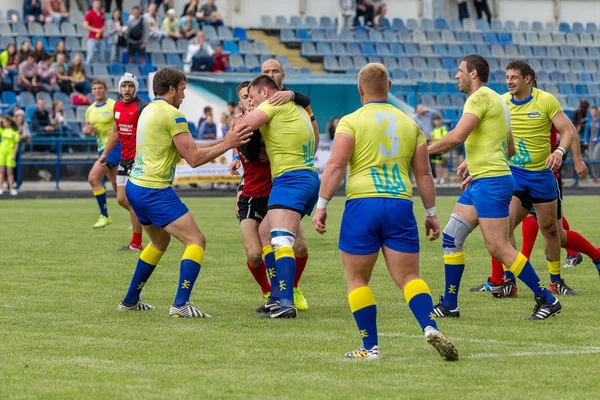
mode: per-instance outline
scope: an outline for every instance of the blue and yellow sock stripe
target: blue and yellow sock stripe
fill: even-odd
[[[140,260],[150,265],[156,266],[159,262],[165,252],[157,249],[153,247],[149,243],[144,249],[140,255]]]
[[[361,309],[371,306],[376,305],[375,299],[373,294],[369,286],[363,286],[351,291],[348,295],[348,299],[351,311],[353,313]]]

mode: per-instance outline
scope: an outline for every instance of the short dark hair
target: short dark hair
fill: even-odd
[[[240,90],[244,89],[242,88],[247,88],[250,84],[252,82],[248,81],[244,81],[238,85],[236,89],[236,93],[239,95]]]
[[[137,10],[141,11],[141,7],[137,5],[134,5],[132,8],[132,10]]]
[[[536,73],[534,69],[532,67],[531,69],[531,86],[535,88],[537,88],[537,84]]]
[[[153,80],[153,89],[155,96],[161,96],[167,94],[171,86],[172,87],[177,88],[181,82],[187,82],[186,75],[182,72],[173,68],[168,67],[161,69],[154,75]]]
[[[277,83],[270,77],[267,75],[261,75],[256,78],[248,85],[249,89],[248,90],[253,87],[257,87],[258,90],[262,90],[263,88],[267,87],[271,89],[279,90]]]
[[[482,56],[477,54],[471,54],[466,56],[461,60],[467,63],[466,64],[467,72],[471,72],[476,69],[479,78],[481,82],[486,83],[488,82],[489,74],[489,64],[486,59]]]
[[[212,112],[212,107],[210,106],[206,106],[205,108],[204,106],[203,112],[205,113]]]
[[[92,88],[95,85],[101,85],[106,89],[107,89],[107,85],[105,81],[101,79],[94,79],[92,82]]]
[[[506,65],[506,70],[518,70],[523,77],[529,76],[532,78],[530,79],[535,79],[535,72],[527,62],[522,60],[514,60],[510,62]]]

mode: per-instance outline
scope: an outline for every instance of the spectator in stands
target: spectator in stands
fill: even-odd
[[[14,114],[14,118],[17,124],[18,129],[21,141],[24,142],[30,142],[30,130],[29,125],[25,119],[26,115],[24,110],[18,109]]]
[[[105,12],[101,10],[102,4],[101,0],[93,0],[92,7],[85,16],[83,26],[88,32],[86,64],[89,66],[96,57],[99,62],[104,62],[104,34],[106,27],[106,19]]]
[[[238,104],[234,101],[231,101],[227,103],[228,112],[227,110],[227,113],[228,117],[234,117],[235,115],[235,109],[237,105]]]
[[[586,125],[586,130],[583,136],[584,144],[589,146],[589,150],[590,160],[593,162],[600,162],[600,117],[598,107],[594,106],[590,110],[590,116]],[[591,168],[595,183],[600,182],[600,165],[592,164]]]
[[[21,63],[19,67],[18,80],[18,87],[23,90],[31,92],[36,93],[42,89],[37,79],[37,66],[35,60],[34,54],[29,54],[26,59],[26,60]]]
[[[381,27],[382,25],[383,19],[384,19],[387,12],[387,7],[386,3],[382,0],[373,0],[374,16],[378,17],[377,24],[377,25]]]
[[[52,123],[49,112],[45,108],[46,106],[44,98],[38,98],[36,103],[37,109],[33,112],[32,117],[32,128],[34,133],[39,133],[43,132],[47,133],[51,133],[56,131],[56,127]]]
[[[188,15],[188,12],[191,11],[191,15],[195,17],[198,12],[198,10],[199,0],[190,0],[190,2],[186,4],[185,4],[182,15],[181,16],[182,18]]]
[[[223,46],[220,42],[214,47],[213,59],[214,61],[210,69],[211,72],[216,72],[220,73],[225,72],[228,66],[228,60],[227,55],[223,54]]]
[[[487,1],[488,0],[474,0],[474,5],[476,10],[477,16],[478,19],[482,19],[483,13],[485,13],[488,21],[491,25],[492,16],[489,5]]]
[[[572,121],[577,130],[580,141],[582,139],[585,131],[586,131],[588,114],[589,106],[589,102],[585,100],[581,101],[578,109],[573,112],[572,117]],[[582,144],[581,149],[582,154],[588,150],[588,146]]]
[[[433,120],[435,116],[442,116],[437,110],[427,108],[421,104],[417,105],[415,110],[416,112],[413,118],[419,126],[428,140],[431,140],[432,136],[432,132],[434,127]]]
[[[60,100],[55,100],[53,101],[51,117],[52,125],[56,127],[61,134],[73,135],[77,136],[77,133],[72,131],[65,119],[64,114],[64,103]]]
[[[28,56],[28,55],[32,53],[31,44],[30,40],[25,40],[21,45],[19,52],[19,58],[21,62],[26,60]]]
[[[65,54],[59,52],[56,57],[55,62],[51,65],[56,75],[57,83],[61,91],[69,95],[73,92],[73,84],[71,76],[69,76],[69,68],[66,59]]]
[[[221,115],[220,123],[220,127],[219,131],[220,135],[216,135],[219,136],[216,138],[220,139],[225,137],[229,129],[229,122],[232,117],[229,116],[228,113],[224,112]]]
[[[154,1],[148,4],[148,8],[146,13],[144,13],[143,17],[146,21],[148,25],[149,31],[149,38],[161,38],[165,36],[164,32],[160,28],[159,20],[157,14],[157,5]]]
[[[70,15],[67,11],[65,6],[62,0],[45,0],[44,8],[45,22],[48,23],[54,23],[60,25],[60,23],[68,21]]]
[[[329,122],[327,126],[327,128],[328,134],[330,139],[333,140],[335,135],[335,131],[340,119],[338,116],[334,116]]]
[[[37,63],[47,58],[48,54],[45,50],[44,42],[41,40],[37,40],[35,44],[35,47],[32,53],[34,56],[36,63]]]
[[[461,22],[465,19],[470,17],[470,15],[468,9],[468,5],[467,0],[457,0],[459,18]]]
[[[17,51],[15,43],[10,43],[4,51],[0,55],[0,64],[5,71],[10,77],[15,76],[18,72],[18,68],[20,61],[19,55]]]
[[[435,183],[441,184],[445,184],[445,177],[443,165],[443,157],[442,153],[430,155],[430,163],[434,165]],[[442,124],[442,119],[441,115],[436,114],[433,118],[433,128],[431,134],[431,138],[430,145],[438,141],[444,137],[448,132],[447,127]]]
[[[53,57],[56,58],[58,54],[63,54],[65,57],[65,59],[68,59],[69,55],[67,49],[66,51],[65,42],[62,40],[57,43],[55,50],[53,54]]]
[[[80,93],[87,94],[91,92],[91,85],[87,78],[83,65],[82,58],[80,54],[76,54],[73,58],[71,66],[69,69],[74,89]]]
[[[115,9],[112,14],[111,18],[106,25],[106,33],[110,49],[110,62],[114,64],[121,64],[121,49],[126,45],[126,41],[124,34],[125,29],[121,17],[121,12],[119,9]]]
[[[196,33],[199,33],[199,26],[198,22],[194,16],[194,14],[191,8],[189,8],[186,15],[181,18],[179,22],[180,32],[184,38],[190,39],[193,38]]]
[[[340,13],[338,17],[338,33],[340,33],[343,28],[352,28],[354,24],[354,20],[356,15],[357,7],[356,0],[339,0]]]
[[[9,76],[7,71],[0,65],[0,94],[5,91],[12,91],[13,87],[12,83],[12,79]],[[0,115],[1,113],[1,108],[0,110]]]
[[[203,25],[211,25],[215,27],[223,26],[223,17],[217,14],[217,6],[214,4],[216,0],[207,0],[207,3],[203,5],[200,9],[201,17],[201,21]]]
[[[168,37],[174,39],[184,38],[181,32],[180,33],[179,20],[175,17],[176,11],[172,8],[167,11],[166,16],[163,21],[161,28],[163,33]]]
[[[38,81],[44,91],[52,93],[53,92],[60,92],[60,87],[57,82],[57,74],[55,70],[52,66],[54,60],[50,55],[47,58],[41,61],[37,65],[37,69],[36,73],[38,78]]]
[[[203,115],[200,119],[198,123],[198,129],[210,114],[212,117],[212,107],[208,106],[206,106],[203,111]]]
[[[212,113],[207,115],[205,119],[200,126],[198,132],[198,139],[203,140],[215,140],[217,135],[217,125],[213,122],[213,118]]]
[[[360,24],[358,18],[362,16],[364,20],[364,26],[373,27],[374,15],[374,8],[372,4],[371,5],[371,0],[357,0],[356,11],[356,15],[354,21],[354,25],[357,26]]]
[[[37,22],[44,23],[44,16],[42,10],[41,0],[24,0],[23,6],[23,10],[24,20],[27,22]]]
[[[0,195],[2,195],[4,186],[4,175],[6,170],[9,190],[12,196],[16,196],[18,194],[14,184],[14,168],[16,167],[16,163],[19,147],[20,138],[16,122],[11,116],[3,116],[0,122],[0,135],[1,139],[0,148]]]
[[[113,0],[104,0],[104,9],[105,13],[109,13],[111,9],[112,1]],[[123,0],[115,0],[116,5],[116,9],[117,9],[122,12]]]
[[[141,10],[139,6],[133,6],[130,18],[127,22],[127,29],[125,33],[125,37],[127,42],[127,47],[129,55],[129,64],[135,64],[135,55],[138,54],[139,64],[145,64],[145,48],[150,32],[147,20],[141,16]]]
[[[213,55],[214,51],[210,44],[206,42],[204,31],[199,31],[194,39],[190,40],[188,44],[188,49],[186,59],[187,62],[192,62],[191,70],[194,72],[208,71],[212,68],[214,61]]]
[[[238,105],[236,105],[233,116],[238,117],[242,115],[242,110],[240,106]]]

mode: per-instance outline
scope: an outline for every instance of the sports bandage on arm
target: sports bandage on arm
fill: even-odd
[[[317,208],[324,209],[326,209],[327,205],[331,201],[319,196],[317,204]]]

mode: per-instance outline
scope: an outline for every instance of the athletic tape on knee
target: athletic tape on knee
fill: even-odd
[[[467,237],[473,230],[470,224],[459,216],[453,213],[451,216],[449,221],[443,231],[443,240],[442,245],[445,255],[456,253],[464,251],[464,243]]]
[[[285,229],[276,229],[271,229],[271,243],[273,250],[273,252],[277,254],[280,249],[285,249],[289,248],[293,253],[293,247],[295,243],[295,235],[291,232]]]

